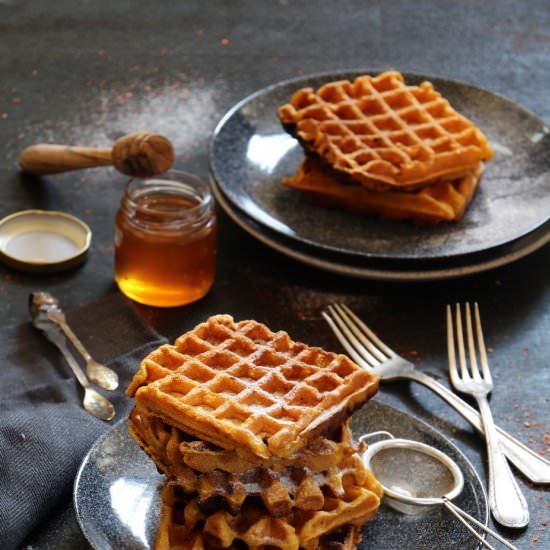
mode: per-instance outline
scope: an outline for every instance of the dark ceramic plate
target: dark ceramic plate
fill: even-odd
[[[77,518],[84,534],[95,550],[143,550],[153,548],[159,517],[159,494],[163,479],[151,461],[127,433],[127,421],[121,421],[96,442],[84,460],[75,481],[74,502]],[[478,548],[478,542],[444,509],[433,509],[420,516],[405,516],[383,505],[378,515],[365,528],[359,549],[376,548],[380,550],[394,550],[401,547],[410,550],[431,550],[436,547],[451,550],[473,550]],[[455,503],[486,524],[487,520],[487,507],[486,496],[480,480],[472,466],[460,451],[446,438],[422,422],[396,409],[375,401],[371,402],[353,416],[353,430],[356,435],[377,430],[388,430],[396,436],[417,440],[437,447],[455,460],[464,473],[465,485],[463,492],[455,499]]]
[[[213,181],[212,188],[217,201],[234,222],[261,242],[285,255],[311,266],[337,274],[372,280],[391,281],[431,281],[448,279],[480,273],[506,265],[527,256],[550,242],[550,222],[525,236],[504,247],[496,247],[492,251],[457,258],[425,261],[420,266],[418,262],[400,262],[400,265],[390,264],[385,260],[356,257],[318,249],[301,243],[280,234],[257,222],[232,205]]]
[[[296,89],[306,86],[317,87],[330,80],[351,79],[360,74],[378,71],[355,71],[308,76],[270,86],[244,99],[230,110],[216,127],[210,148],[210,165],[212,176],[229,201],[253,219],[281,235],[321,250],[365,258],[407,262],[462,257],[487,251],[510,243],[528,234],[545,223],[550,214],[550,130],[541,120],[518,104],[490,92],[459,82],[426,75],[405,74],[406,81],[413,84],[429,79],[457,110],[474,121],[487,136],[495,152],[494,159],[487,163],[482,183],[464,218],[458,223],[447,223],[428,228],[417,227],[408,223],[397,223],[313,205],[295,190],[283,187],[280,183],[282,178],[292,175],[303,157],[302,148],[282,128],[277,115],[277,107],[287,102]]]

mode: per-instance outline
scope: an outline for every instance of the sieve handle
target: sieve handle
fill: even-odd
[[[503,538],[497,533],[454,504],[448,499],[444,497],[443,502],[444,505],[449,511],[457,519],[480,541],[483,546],[492,550],[495,550],[483,537],[466,522],[466,519],[493,537],[511,550],[518,550],[518,548]]]
[[[368,440],[371,438],[379,436],[386,436],[386,437],[382,439],[395,439],[395,438],[391,433],[387,431],[381,430],[382,431],[378,431],[362,435],[358,439],[360,442],[368,444]]]

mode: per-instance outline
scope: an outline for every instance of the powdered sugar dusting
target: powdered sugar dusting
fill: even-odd
[[[177,158],[191,156],[195,153],[203,154],[214,127],[221,115],[219,105],[223,90],[223,84],[219,82],[206,83],[199,79],[184,85],[178,81],[168,80],[159,86],[141,85],[137,91],[134,85],[127,85],[124,90],[120,84],[111,88],[96,87],[92,86],[86,90],[90,97],[87,109],[73,110],[69,107],[64,119],[47,119],[34,122],[21,129],[25,136],[25,141],[35,143],[59,143],[95,147],[110,147],[117,138],[129,133],[145,130],[164,135],[171,140],[176,151]],[[12,144],[20,152],[21,142]]]
[[[120,459],[121,446],[125,443],[119,436],[118,432],[114,431],[112,437],[104,441],[101,447],[101,452],[98,452],[95,457],[95,465],[99,471],[105,473],[110,471],[116,466]]]

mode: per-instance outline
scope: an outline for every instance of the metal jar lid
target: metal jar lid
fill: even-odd
[[[72,268],[82,263],[85,259],[90,246],[92,233],[89,227],[82,221],[76,217],[62,212],[41,210],[25,210],[7,216],[0,221],[0,260],[11,267],[30,272],[56,272]]]

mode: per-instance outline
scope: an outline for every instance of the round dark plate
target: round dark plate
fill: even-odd
[[[74,503],[77,519],[86,538],[95,550],[148,550],[153,548],[160,512],[160,491],[163,480],[153,463],[128,434],[127,420],[118,423],[95,443],[85,458],[76,477],[74,489]],[[374,520],[365,526],[359,549],[376,548],[380,550],[394,550],[401,547],[410,550],[431,550],[436,547],[451,550],[476,550],[479,545],[469,532],[448,513],[438,507],[419,516],[405,516],[383,505]],[[414,417],[376,401],[371,401],[353,416],[353,431],[356,436],[381,429],[391,431],[395,436],[413,439],[435,446],[455,460],[464,473],[465,485],[463,492],[453,501],[486,525],[488,510],[485,492],[478,476],[466,457],[445,437]]]
[[[259,241],[287,256],[311,266],[341,275],[372,280],[403,282],[410,281],[415,282],[441,280],[476,274],[491,270],[516,261],[532,253],[550,242],[550,222],[525,236],[507,245],[497,247],[487,252],[449,259],[437,259],[427,260],[423,263],[402,261],[398,264],[382,259],[363,258],[327,251],[303,244],[272,230],[256,221],[231,204],[213,180],[212,189],[217,201],[231,219]]]
[[[434,227],[418,227],[406,222],[393,222],[314,205],[299,192],[282,186],[280,180],[294,173],[303,157],[302,149],[295,140],[284,131],[278,118],[277,108],[288,101],[295,90],[305,86],[317,87],[330,80],[351,79],[360,74],[379,72],[363,70],[350,72],[318,74],[279,83],[263,89],[239,102],[227,113],[216,127],[210,147],[210,168],[213,177],[229,201],[253,219],[281,235],[324,251],[336,252],[362,258],[415,261],[462,257],[490,250],[510,243],[528,234],[545,223],[550,214],[550,131],[543,121],[518,104],[496,94],[459,82],[432,76],[404,73],[407,82],[414,84],[429,80],[451,103],[455,109],[474,121],[487,136],[495,152],[493,160],[487,162],[482,182],[464,218],[459,223],[442,223]]]

